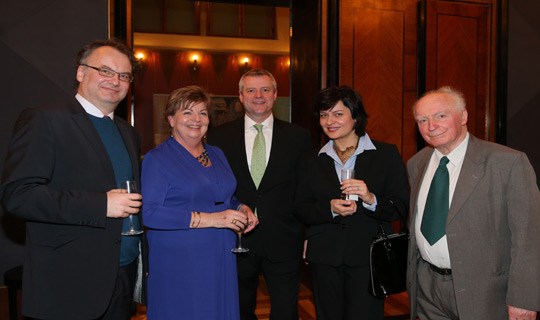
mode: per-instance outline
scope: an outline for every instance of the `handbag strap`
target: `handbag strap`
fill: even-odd
[[[399,227],[400,233],[404,233],[409,234],[409,231],[406,222],[405,223],[406,218],[399,219],[400,223],[400,229]],[[387,235],[382,224],[382,220],[378,220],[379,226],[379,236],[385,238],[383,239],[387,239]]]

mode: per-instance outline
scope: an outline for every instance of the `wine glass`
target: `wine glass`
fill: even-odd
[[[129,236],[138,235],[143,233],[143,230],[135,229],[133,223],[133,216],[131,213],[129,216],[130,228],[129,230],[121,233],[122,235]],[[128,194],[129,193],[137,193],[135,182],[134,180],[127,180],[121,182],[120,187],[122,189],[126,189]]]
[[[245,253],[249,251],[249,249],[247,248],[242,247],[242,242],[241,244],[243,230],[236,232],[238,237],[238,246],[230,250],[234,253]]]

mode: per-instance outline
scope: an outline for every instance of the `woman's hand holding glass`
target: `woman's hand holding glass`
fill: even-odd
[[[245,233],[249,232],[255,228],[259,223],[258,217],[254,214],[250,207],[243,204],[239,206],[238,210],[246,215],[247,219],[247,227],[244,231],[243,233]]]
[[[358,195],[358,197],[365,203],[371,206],[374,202],[374,196],[369,190],[366,184],[363,180],[349,179],[341,182],[341,187],[342,193],[349,194],[353,194]]]
[[[338,214],[341,216],[348,216],[352,215],[356,212],[357,208],[357,206],[356,201],[352,200],[332,199],[330,205],[331,203],[331,208],[333,213]]]
[[[248,225],[248,220],[247,215],[241,212],[236,210],[229,209],[224,211],[208,214],[208,216],[212,221],[208,227],[223,228],[227,228],[232,230],[238,233],[244,231]]]
[[[232,230],[238,235],[238,247],[232,249],[233,252],[238,253],[248,252],[250,250],[241,246],[241,235],[254,229],[258,225],[259,221],[248,206],[244,205],[240,205],[237,210],[228,209],[224,211],[212,213],[196,212],[192,212],[192,219],[190,223],[191,228],[206,228],[210,227],[219,228],[227,228]]]

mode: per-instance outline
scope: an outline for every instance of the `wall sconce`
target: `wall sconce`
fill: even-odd
[[[193,63],[193,70],[196,71],[197,69],[197,63],[199,59],[199,56],[195,54],[196,55],[193,55],[191,59],[192,59]]]
[[[144,62],[145,57],[146,57],[144,52],[142,51],[136,51],[135,54],[136,59],[137,57],[138,62],[142,64],[143,60]]]
[[[248,68],[248,66],[249,58],[246,57],[242,60],[244,64],[244,73],[247,72]]]

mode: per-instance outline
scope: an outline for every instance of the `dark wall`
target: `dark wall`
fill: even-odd
[[[508,146],[526,152],[536,172],[538,185],[540,185],[540,149],[539,145],[540,133],[537,128],[540,117],[540,21],[537,16],[540,11],[540,1],[534,0],[511,0],[509,4],[509,14],[508,19],[509,27],[508,76],[507,138]]]
[[[74,84],[75,78],[74,57],[80,48],[95,39],[103,39],[108,37],[108,0],[85,1],[81,0],[40,1],[30,0],[19,0],[17,1],[2,1],[0,13],[0,61],[2,61],[2,75],[0,79],[0,171],[3,172],[6,154],[14,123],[18,115],[23,108],[67,99],[75,94]],[[24,223],[12,218],[0,209],[0,285],[3,285],[3,274],[6,270],[23,262]]]
[[[319,69],[321,56],[319,48],[320,44],[320,36],[321,30],[319,12],[319,1],[299,1],[293,0],[291,10],[291,19],[293,30],[290,46],[291,64],[290,84],[291,110],[291,122],[306,128],[312,132],[312,138],[314,146],[318,143],[318,135],[314,133],[319,131],[319,126],[313,115],[313,107],[314,99],[320,88],[320,78]]]

